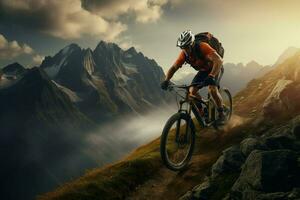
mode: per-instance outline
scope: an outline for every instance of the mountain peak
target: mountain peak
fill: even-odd
[[[125,51],[126,53],[133,54],[137,54],[137,52],[135,48],[133,47],[131,47]]]
[[[122,49],[116,44],[111,42],[106,42],[102,40],[101,40],[96,47],[95,50],[96,51],[99,49],[109,49],[118,50]]]
[[[275,66],[276,66],[284,62],[284,60],[285,60],[290,57],[296,54],[300,49],[292,46],[289,47],[283,51],[281,55],[278,58],[274,65]]]
[[[262,65],[261,65],[257,62],[253,60],[252,60],[246,64],[245,67],[262,67]]]
[[[72,43],[63,48],[60,52],[63,54],[67,54],[75,50],[81,50],[81,48],[78,44],[74,43]]]
[[[6,66],[2,69],[3,73],[15,73],[22,72],[26,70],[25,67],[24,67],[20,64],[17,62],[10,64]]]

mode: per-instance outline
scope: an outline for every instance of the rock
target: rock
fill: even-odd
[[[247,189],[242,192],[235,191],[231,191],[223,200],[242,200],[240,199],[245,200],[253,200],[258,198],[257,197],[262,193],[254,190],[248,189]]]
[[[216,190],[217,189],[215,185],[213,185],[211,179],[207,177],[206,177],[204,181],[200,184],[194,187],[192,191],[188,191],[185,195],[180,198],[179,200],[206,200],[210,199],[210,197]]]
[[[287,149],[299,151],[300,149],[300,144],[293,135],[285,133],[284,134],[280,134],[267,137],[263,139],[263,144],[267,146],[267,148],[272,149],[270,150],[281,149]]]
[[[216,188],[211,182],[208,178],[206,181],[205,181],[201,184],[195,187],[194,186],[193,193],[193,199],[206,200],[210,199],[211,194],[214,192],[215,192]]]
[[[291,199],[299,199],[300,197],[300,188],[294,188],[290,193],[289,191],[288,198]]]
[[[256,150],[250,153],[244,165],[241,173],[239,177],[232,187],[232,191],[236,193],[243,193],[248,190],[256,190],[264,192],[285,192],[291,190],[295,186],[299,185],[299,167],[297,164],[297,153],[293,151],[284,149],[286,150],[280,150],[266,151]]]
[[[293,119],[291,123],[291,127],[293,135],[298,139],[300,139],[300,115],[299,115],[294,118]]]
[[[271,93],[266,99],[264,102],[263,107],[263,112],[265,116],[273,116],[285,111],[287,108],[287,103],[285,97],[284,99],[282,94],[286,88],[294,81],[289,80],[281,79],[276,84]]]
[[[254,150],[262,150],[266,149],[266,146],[261,143],[261,142],[257,140],[259,139],[253,138],[247,138],[243,140],[240,144],[240,149],[244,156],[245,155],[247,158],[249,154]]]
[[[192,200],[193,198],[192,192],[190,191],[187,192],[187,193],[179,198],[179,200]]]
[[[300,190],[299,188],[295,188],[291,191],[287,192],[282,192],[264,193],[262,192],[249,189],[248,189],[242,192],[244,193],[232,192],[228,193],[222,200],[242,200],[240,199],[247,200],[291,200],[299,200],[300,194]]]
[[[296,125],[293,129],[293,134],[295,135],[297,139],[300,139],[300,124],[298,125]]]
[[[240,146],[233,146],[223,151],[223,153],[212,167],[211,171],[211,175],[213,179],[214,178],[221,174],[232,172],[239,172],[241,168],[241,166],[245,160],[245,158],[242,153],[239,147]]]
[[[261,194],[256,197],[257,200],[280,200],[287,199],[288,193],[280,192],[276,192],[274,193],[267,193]]]

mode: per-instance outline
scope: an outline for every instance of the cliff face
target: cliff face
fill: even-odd
[[[158,66],[155,61],[147,58],[141,53],[136,51],[133,47],[125,51],[120,48],[115,44],[101,41],[97,46],[93,52],[91,49],[81,49],[78,45],[72,44],[63,49],[53,57],[46,57],[41,66],[52,79],[60,85],[74,92],[79,96],[81,100],[78,104],[80,109],[89,116],[94,119],[108,115],[131,112],[142,113],[151,108],[170,100],[160,88],[160,83],[164,76],[162,68]]]

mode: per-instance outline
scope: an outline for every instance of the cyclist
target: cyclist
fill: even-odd
[[[184,63],[190,64],[198,72],[192,80],[192,84],[202,82],[206,87],[207,85],[210,92],[218,107],[217,109],[219,114],[218,119],[218,123],[224,123],[225,119],[225,116],[223,108],[222,98],[218,90],[218,87],[216,83],[216,78],[219,73],[223,63],[222,58],[218,54],[208,43],[204,42],[196,43],[194,34],[189,30],[188,30],[181,33],[177,41],[177,46],[182,49],[177,59],[167,72],[165,80],[161,84],[161,88],[166,90],[170,82],[170,80],[178,69],[181,68]],[[201,97],[197,90],[201,89],[196,86],[192,86],[189,90],[189,95],[196,98],[201,99]],[[203,59],[197,58],[195,50],[197,47],[203,55]],[[201,104],[197,106],[201,115],[204,113]]]

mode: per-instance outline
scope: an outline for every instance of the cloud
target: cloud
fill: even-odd
[[[44,58],[45,57],[38,54],[37,54],[32,57],[33,65],[40,65],[42,62]]]
[[[20,44],[16,41],[15,40],[11,41],[8,41],[1,33],[0,35],[0,59],[6,60],[10,60],[22,55],[28,55],[32,61],[31,65],[40,65],[44,57],[35,52],[30,46],[24,43],[25,44]]]
[[[163,6],[169,4],[174,6],[179,4],[183,0],[124,0],[113,0],[115,1],[107,0],[82,0],[82,4],[84,8],[104,18],[109,19],[116,19],[120,17],[125,14],[134,14],[136,22],[145,23],[154,22],[158,20],[161,16],[163,12]]]
[[[27,44],[23,44],[21,45],[16,41],[7,41],[7,40],[1,33],[0,35],[0,58],[3,59],[11,59],[23,54],[31,54],[33,53],[33,49],[29,46]]]
[[[82,8],[80,0],[66,0],[62,1],[56,0],[29,0],[25,1],[21,0],[2,0],[0,3],[0,21],[7,25],[14,24],[29,29],[45,33],[59,38],[68,39],[72,39],[79,38],[85,35],[97,37],[104,39],[111,40],[118,36],[122,32],[126,30],[126,25],[116,21],[110,21],[106,20],[102,17]]]

